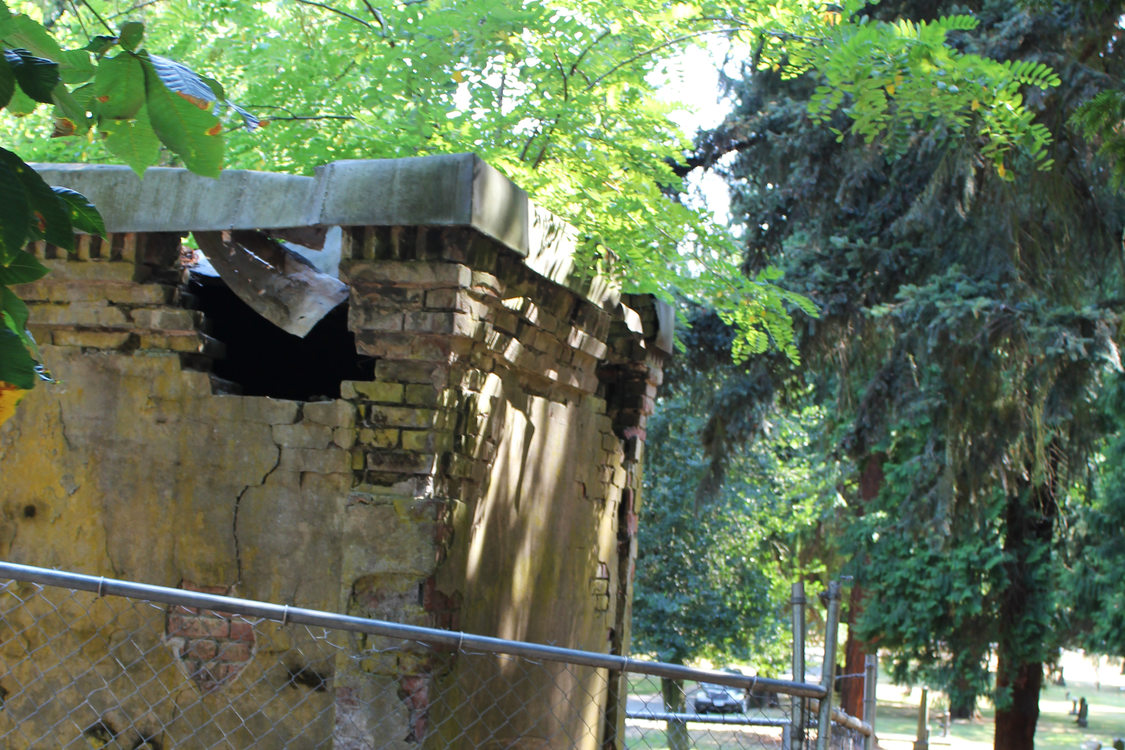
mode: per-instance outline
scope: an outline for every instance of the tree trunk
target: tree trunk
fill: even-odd
[[[998,705],[995,716],[994,750],[1033,750],[1035,730],[1039,714],[1038,700],[1043,680],[1043,654],[1049,634],[1050,592],[1050,544],[1058,511],[1055,495],[1054,451],[1048,448],[1051,465],[1041,483],[1008,496],[1005,511],[1004,548],[1008,558],[1004,565],[1008,583],[1000,602],[1000,629],[997,648],[998,664],[996,681]]]
[[[1010,700],[1003,709],[997,708],[995,719],[994,750],[1033,750],[1035,730],[1039,714],[1038,700],[1042,682],[1042,663],[1038,662],[1012,665],[1001,652],[997,674],[997,687],[1001,689],[1010,688]]]
[[[855,637],[853,624],[862,612],[862,588],[858,585],[853,585],[850,593],[848,605],[848,634],[845,646],[845,662],[843,670],[843,679],[839,680],[840,689],[840,708],[847,714],[863,719],[863,706],[865,689],[863,676],[853,677],[849,675],[863,675],[865,671],[865,646]]]
[[[666,678],[661,678],[661,686],[663,699],[666,712],[680,714],[684,713],[686,704],[683,681]],[[666,737],[668,750],[688,750],[691,746],[685,720],[667,720],[666,725]]]
[[[863,611],[862,601],[864,594],[861,586],[856,584],[851,587],[847,610],[848,633],[845,648],[845,662],[843,675],[864,674],[867,647],[854,636],[855,625]],[[861,516],[864,511],[864,507],[878,496],[884,481],[883,465],[887,456],[881,452],[868,455],[862,464],[863,468],[859,480],[860,505],[858,511]],[[863,678],[853,677],[845,677],[841,682],[840,706],[843,711],[858,718],[863,718],[863,706],[865,689]]]

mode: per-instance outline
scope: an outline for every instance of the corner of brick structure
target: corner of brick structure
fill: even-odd
[[[232,171],[211,182],[178,170],[149,170],[143,191],[127,169],[40,166],[47,180],[83,191],[104,209],[107,238],[81,237],[72,257],[42,243],[33,249],[52,274],[17,291],[32,310],[31,327],[61,385],[36,388],[0,433],[0,470],[8,487],[4,513],[35,506],[0,548],[7,559],[163,584],[237,589],[238,595],[363,616],[612,653],[627,653],[645,428],[672,344],[670,307],[647,296],[623,295],[608,281],[574,273],[572,229],[528,202],[523,192],[473,155],[332,164],[311,178]],[[339,226],[339,279],[348,285],[349,301],[325,320],[336,332],[309,350],[259,327],[255,312],[210,304],[180,261],[182,238],[192,231],[254,230],[274,238],[312,237],[322,245],[325,226]],[[443,739],[431,703],[435,689],[457,682],[466,692],[501,674],[494,663],[460,664],[456,654],[365,642],[316,674],[328,688],[307,698],[307,712],[332,707],[335,743],[342,746],[372,732],[394,731],[417,742]],[[197,691],[220,692],[246,669],[262,673],[261,636],[220,615],[182,611],[169,613],[162,641]],[[510,696],[513,738],[531,730],[528,716],[549,716],[561,726],[583,717],[555,714],[544,696]],[[601,700],[610,730],[620,719],[621,695],[598,687],[594,670],[575,670],[575,691]],[[336,374],[293,397],[270,392],[290,371]],[[261,346],[277,363],[229,376],[229,363],[248,345]]]

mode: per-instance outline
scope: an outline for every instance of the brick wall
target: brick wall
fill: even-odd
[[[373,376],[370,380],[345,379],[327,399],[304,401],[230,394],[231,384],[212,375],[213,363],[226,355],[206,310],[195,309],[180,262],[183,232],[117,232],[104,239],[83,237],[71,258],[44,244],[34,248],[53,273],[18,291],[32,308],[32,328],[59,383],[34,389],[0,432],[0,511],[15,532],[0,540],[0,556],[16,561],[207,590],[353,614],[602,651],[626,652],[644,429],[665,355],[650,299],[622,297],[606,287],[563,283],[532,269],[533,261],[473,227],[404,225],[345,227],[340,275],[350,288],[347,325]],[[493,675],[479,665],[465,670],[455,657],[407,653],[337,661],[320,701],[334,704],[338,747],[385,721],[390,707],[368,699],[380,684],[394,687],[403,735],[419,742],[438,730],[428,716],[431,691],[457,683],[466,694]],[[219,613],[170,611],[162,638],[197,691],[219,691],[246,670],[263,676],[255,633]],[[503,739],[527,741],[590,717],[551,708],[560,696],[544,693],[490,701],[490,710],[510,712]],[[604,705],[617,698],[593,672],[564,676]],[[292,367],[317,367],[318,361],[295,360]]]

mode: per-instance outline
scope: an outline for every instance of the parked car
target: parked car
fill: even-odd
[[[693,707],[697,713],[735,713],[743,711],[746,698],[745,691],[738,688],[710,683],[700,683],[698,689],[692,693],[691,698]],[[732,669],[725,669],[725,671],[737,674],[741,674],[740,670]]]

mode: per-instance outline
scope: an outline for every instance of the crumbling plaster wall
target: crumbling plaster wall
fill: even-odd
[[[33,306],[32,324],[59,384],[36,388],[0,432],[0,557],[159,584],[218,587],[244,597],[595,650],[622,652],[626,645],[642,430],[669,343],[650,300],[626,300],[599,279],[574,281],[565,227],[531,206],[516,188],[471,156],[329,165],[316,181],[228,172],[217,185],[174,170],[148,190],[116,188],[116,197],[134,217],[108,218],[110,238],[84,238],[74,258],[38,247],[53,274],[19,292]],[[321,225],[345,225],[340,274],[351,290],[349,321],[358,352],[375,360],[373,381],[343,381],[338,399],[303,402],[217,393],[208,362],[223,355],[223,343],[208,337],[205,316],[184,306],[178,242],[185,231]],[[439,735],[425,696],[492,676],[486,667],[399,657],[337,660],[330,694],[311,702],[335,701],[337,742],[342,748],[365,732],[387,732],[388,722],[413,742]],[[568,722],[593,722],[610,697],[604,674],[574,673],[595,701],[560,712],[557,688],[489,708],[504,714],[508,739],[550,737]],[[99,199],[98,169],[47,175]],[[177,224],[154,224],[146,205],[156,200],[175,205]],[[398,683],[398,705],[380,705],[386,682]],[[276,210],[260,193],[275,189],[292,210]],[[256,188],[253,207],[239,196]]]

